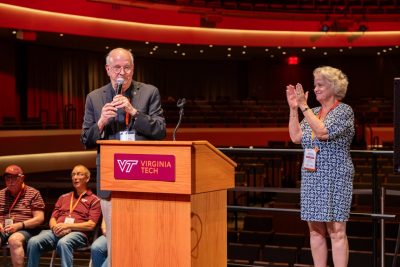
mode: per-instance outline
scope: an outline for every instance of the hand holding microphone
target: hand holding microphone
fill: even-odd
[[[110,103],[117,109],[124,109],[125,111],[126,112],[132,115],[136,114],[138,112],[137,111],[131,104],[128,98],[123,95],[122,92],[122,86],[124,82],[124,79],[121,77],[120,76],[117,80],[117,87],[116,89],[117,93],[115,97],[114,95],[113,101]]]
[[[97,124],[98,124],[99,130],[101,131],[111,118],[113,118],[117,116],[118,105],[115,100],[115,96],[113,100],[111,103],[106,103],[103,107],[101,112],[101,116]],[[117,79],[116,89],[117,95],[120,95],[122,91],[122,86],[124,82],[124,79],[120,77],[120,78]]]

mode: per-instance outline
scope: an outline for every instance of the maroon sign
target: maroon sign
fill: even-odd
[[[130,180],[147,180],[156,181],[175,182],[175,156],[173,155],[142,154],[119,154],[115,153],[114,156],[114,175],[115,179]]]

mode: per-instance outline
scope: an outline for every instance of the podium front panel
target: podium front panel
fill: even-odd
[[[128,192],[149,192],[183,194],[190,194],[192,190],[191,177],[192,179],[192,151],[190,145],[183,146],[169,145],[163,145],[161,146],[156,143],[153,145],[142,145],[135,142],[122,142],[108,145],[102,145],[100,152],[100,163],[101,181],[100,186],[102,190],[106,190]],[[175,181],[171,182],[164,181],[144,180],[131,180],[115,179],[115,167],[114,156],[116,153],[121,154],[133,155],[137,154],[144,155],[164,156],[171,155],[175,157],[175,164],[174,169],[175,177]]]

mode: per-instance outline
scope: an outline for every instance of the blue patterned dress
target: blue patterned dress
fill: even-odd
[[[341,103],[329,112],[324,121],[325,126],[328,130],[329,139],[325,141],[321,141],[317,139],[312,140],[312,132],[308,123],[304,118],[300,125],[303,132],[302,139],[302,145],[304,149],[319,147],[319,152],[317,153],[316,166],[316,171],[308,171],[302,167],[301,190],[301,219],[307,221],[329,222],[333,221],[338,222],[348,221],[352,198],[354,167],[351,159],[350,150],[350,146],[355,133],[354,126],[354,114],[352,109],[348,104]],[[321,107],[316,107],[311,110],[317,115]]]

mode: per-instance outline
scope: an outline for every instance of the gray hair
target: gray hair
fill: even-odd
[[[111,54],[112,54],[119,50],[128,53],[132,62],[133,65],[134,61],[134,57],[132,53],[132,52],[127,49],[123,48],[114,48],[116,49],[112,49],[106,56],[106,64],[108,64],[109,66],[110,62]]]
[[[314,78],[316,75],[320,75],[326,79],[331,85],[334,91],[334,93],[337,98],[337,99],[342,100],[345,96],[347,91],[348,83],[348,79],[346,75],[340,70],[339,69],[328,66],[323,66],[315,69],[313,72]]]

